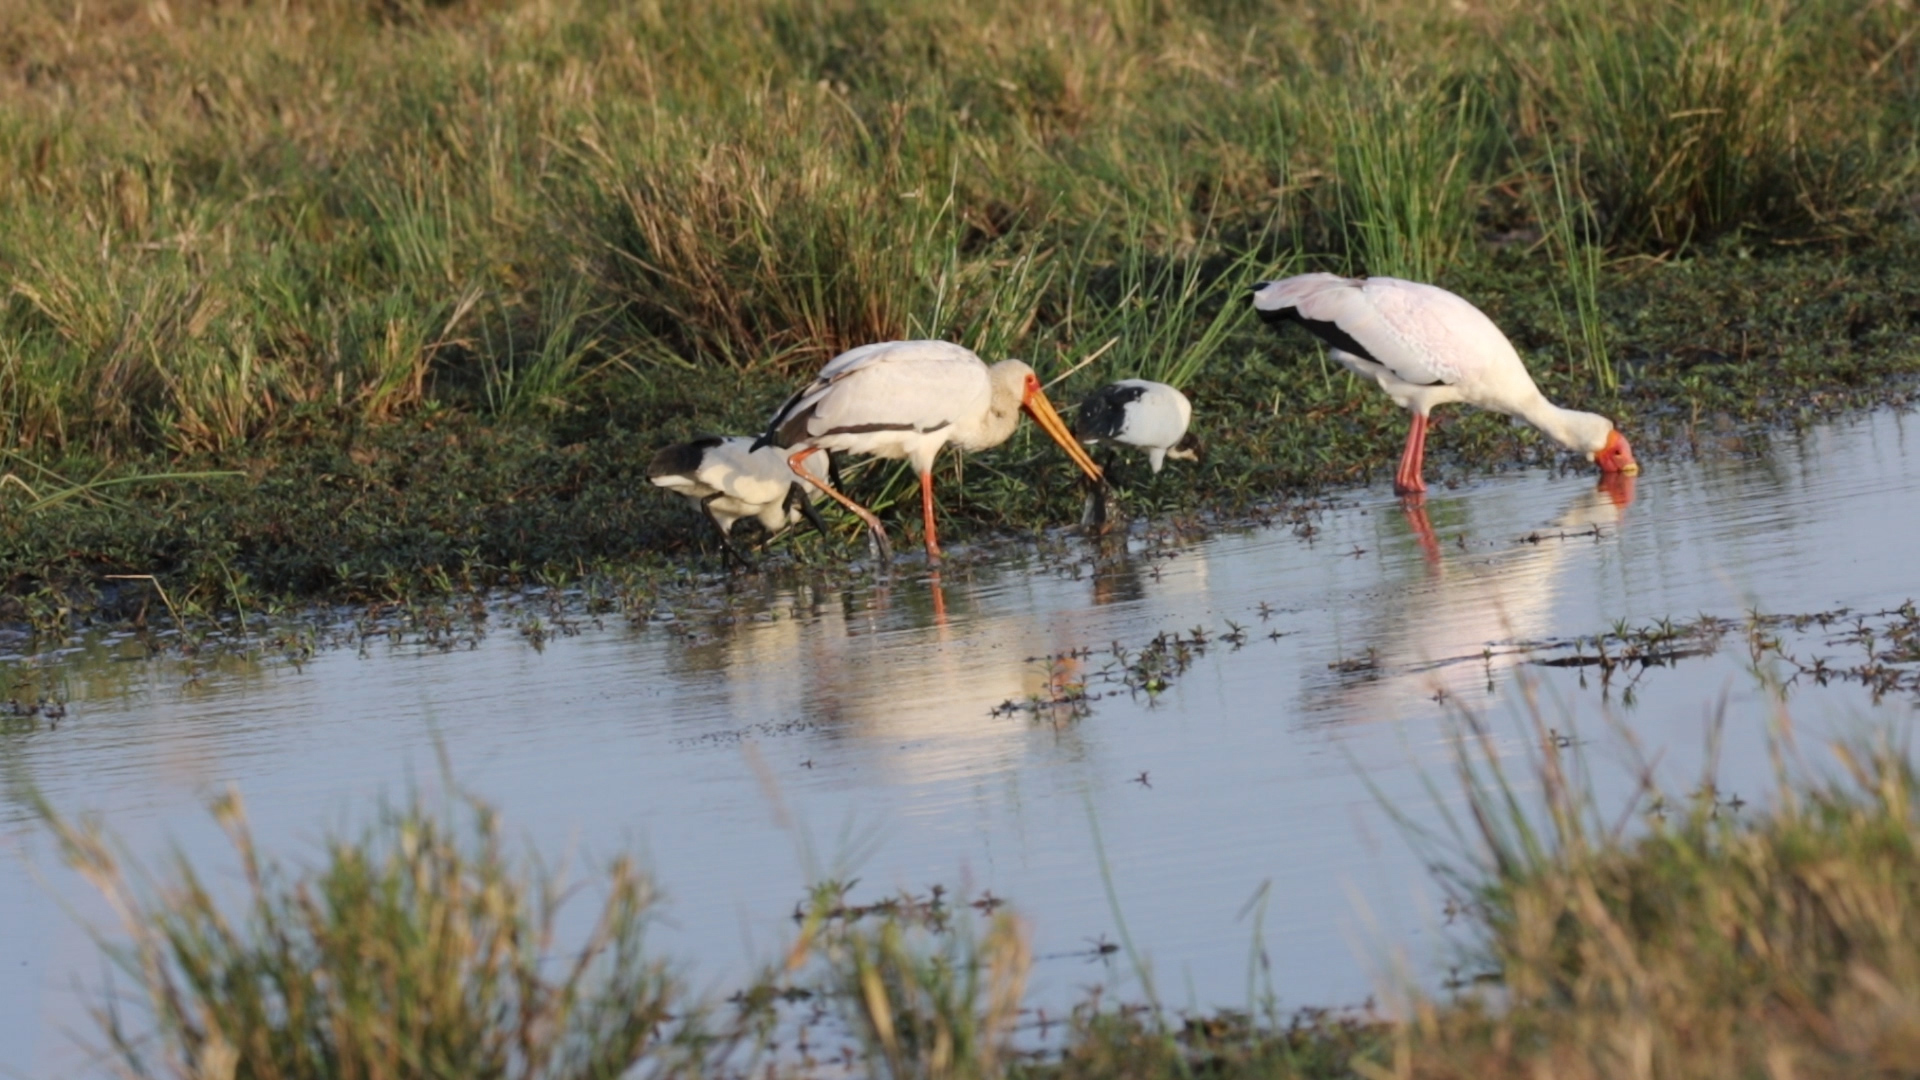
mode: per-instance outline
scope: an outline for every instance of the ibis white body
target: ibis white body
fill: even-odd
[[[934,523],[931,470],[941,448],[950,444],[967,451],[985,450],[1005,442],[1016,430],[1022,410],[1031,415],[1091,477],[1099,478],[1099,470],[1070,434],[1042,390],[1031,368],[1019,360],[1005,360],[990,367],[969,349],[942,340],[881,342],[843,352],[827,363],[811,383],[792,396],[774,416],[761,443],[778,442],[792,455],[810,448],[909,461],[920,478],[927,550],[931,561],[940,559]],[[821,474],[806,465],[812,481],[865,520],[884,556],[890,551],[877,518],[818,478]]]
[[[1396,488],[1405,494],[1425,490],[1420,476],[1427,416],[1434,406],[1463,403],[1519,417],[1566,448],[1583,454],[1606,472],[1638,472],[1628,444],[1607,417],[1557,407],[1541,393],[1510,341],[1484,313],[1466,300],[1437,286],[1386,277],[1358,279],[1316,272],[1259,284],[1253,288],[1252,304],[1267,323],[1297,322],[1331,347],[1335,360],[1375,383],[1415,418],[1396,478]]]
[[[1083,398],[1076,415],[1073,433],[1085,443],[1105,441],[1145,449],[1152,472],[1160,473],[1166,459],[1197,461],[1201,453],[1198,439],[1188,434],[1193,409],[1187,396],[1172,385],[1144,379],[1127,379],[1108,384]]]
[[[739,519],[756,518],[770,535],[779,533],[808,515],[815,488],[806,478],[795,473],[788,462],[788,454],[773,446],[753,450],[751,436],[709,436],[663,448],[648,466],[651,483],[694,501],[716,525],[729,552],[746,561],[730,543],[731,528]],[[827,470],[826,453],[809,455],[808,466]]]

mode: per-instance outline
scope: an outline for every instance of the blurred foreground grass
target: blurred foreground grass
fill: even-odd
[[[1689,793],[1647,788],[1633,807],[1602,807],[1581,784],[1582,769],[1541,722],[1516,743],[1465,719],[1456,760],[1463,815],[1423,839],[1449,846],[1442,873],[1461,920],[1472,987],[1443,997],[1404,987],[1394,1015],[1314,1011],[1176,1016],[1089,999],[1042,1036],[1022,1000],[1031,954],[1018,917],[933,894],[854,907],[828,882],[805,908],[786,961],[722,1006],[689,993],[683,974],[643,947],[656,896],[648,879],[625,859],[571,887],[536,860],[508,856],[497,814],[477,801],[460,804],[465,827],[417,799],[384,811],[364,834],[330,839],[318,865],[292,870],[256,849],[237,795],[215,802],[245,874],[238,904],[182,860],[152,878],[127,862],[98,828],[42,809],[72,865],[105,894],[122,921],[101,940],[142,993],[96,1013],[121,1072],[132,1077],[728,1076],[1051,1077],[1844,1077],[1908,1075],[1920,1066],[1920,792],[1906,746],[1880,742],[1836,746],[1838,769],[1782,762],[1775,790],[1751,805],[1721,799],[1708,783]],[[826,1004],[834,1025],[798,1037],[779,1009],[797,1000]],[[560,903],[600,904],[592,919],[555,922]]]

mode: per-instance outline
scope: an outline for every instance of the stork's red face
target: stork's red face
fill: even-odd
[[[1091,478],[1097,482],[1102,480],[1102,471],[1093,461],[1083,446],[1071,434],[1067,425],[1046,396],[1036,374],[1029,373],[1026,377],[1021,408],[1064,449],[1072,460]]]
[[[1630,446],[1624,436],[1617,429],[1610,432],[1606,443],[1603,448],[1594,455],[1593,460],[1603,473],[1610,474],[1636,475],[1639,471],[1639,467],[1633,456]]]

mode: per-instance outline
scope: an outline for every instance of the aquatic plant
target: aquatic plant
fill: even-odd
[[[799,909],[784,972],[755,979],[723,1023],[642,947],[654,891],[629,860],[617,859],[586,888],[602,905],[580,933],[562,934],[557,914],[571,890],[537,862],[506,855],[498,816],[482,803],[459,804],[472,823],[464,833],[416,800],[385,808],[365,832],[331,839],[318,866],[293,869],[258,851],[236,794],[214,802],[242,871],[237,901],[180,857],[154,882],[118,852],[99,826],[41,808],[70,865],[98,887],[120,920],[102,944],[139,991],[134,1008],[110,998],[95,1013],[114,1065],[131,1077],[618,1076],[637,1066],[661,1075],[725,1073],[751,1059],[756,1073],[807,1077],[825,1063],[809,1055],[752,1059],[778,1001],[822,1001],[857,1035],[868,1072],[896,1077],[1324,1077],[1725,1076],[1727,1071],[1821,1077],[1903,1074],[1914,1069],[1920,979],[1920,781],[1904,744],[1886,734],[1833,746],[1836,769],[1800,762],[1782,730],[1772,791],[1727,792],[1708,773],[1686,791],[1656,785],[1648,767],[1630,804],[1601,806],[1570,721],[1532,709],[1517,741],[1461,714],[1451,785],[1436,779],[1434,808],[1395,807],[1438,866],[1449,893],[1443,915],[1465,936],[1450,996],[1397,987],[1393,1011],[1251,1008],[1191,1016],[1088,997],[1057,1036],[1021,1002],[1030,958],[1024,927],[997,896],[962,902],[941,890],[851,903],[849,883],[823,883]],[[1694,640],[1702,627],[1680,624],[1631,632],[1650,647]],[[1020,1050],[1016,1034],[1038,1028],[1046,1053]]]
[[[897,1080],[996,1077],[1016,1058],[1011,1040],[1020,1014],[1031,957],[1026,928],[1009,912],[995,912],[990,897],[956,909],[939,889],[927,898],[906,897],[863,908],[847,906],[834,888],[817,889],[803,920],[789,966],[809,961],[818,971],[808,979],[829,995],[862,1041],[871,1075]]]

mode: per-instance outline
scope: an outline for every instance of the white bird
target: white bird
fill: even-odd
[[[745,565],[753,565],[730,541],[732,524],[744,518],[757,518],[770,537],[805,518],[823,534],[827,532],[812,504],[813,485],[788,465],[788,455],[777,448],[750,449],[755,439],[749,436],[709,436],[663,448],[654,457],[647,472],[652,483],[694,501],[719,530],[724,551]],[[828,464],[825,452],[818,452],[812,464],[824,470]]]
[[[1414,414],[1395,478],[1395,492],[1404,495],[1423,493],[1422,469],[1428,413],[1437,405],[1460,402],[1521,418],[1557,442],[1595,462],[1603,473],[1635,474],[1639,470],[1626,439],[1605,416],[1555,407],[1539,390],[1509,340],[1485,314],[1463,298],[1435,286],[1386,277],[1348,278],[1328,273],[1312,273],[1254,285],[1251,303],[1265,322],[1273,324],[1297,322],[1331,347],[1333,357],[1354,372],[1375,381],[1394,401]]]
[[[1072,433],[1084,443],[1095,444],[1104,441],[1146,449],[1152,473],[1159,474],[1167,458],[1199,462],[1205,453],[1199,438],[1188,431],[1192,413],[1191,401],[1178,389],[1165,383],[1141,379],[1126,379],[1109,384],[1084,397],[1077,410]],[[1104,524],[1106,519],[1105,485],[1095,485],[1084,520],[1090,524]],[[1111,474],[1113,466],[1110,456],[1104,468]]]
[[[973,351],[943,340],[876,343],[848,350],[829,361],[810,384],[796,393],[776,412],[756,447],[772,442],[787,448],[794,470],[865,521],[884,560],[892,556],[883,528],[875,516],[800,463],[815,449],[908,460],[920,479],[926,551],[936,565],[941,555],[936,536],[931,469],[939,450],[947,444],[972,452],[998,446],[1012,435],[1024,410],[1054,439],[1089,477],[1099,481],[1102,472],[1070,433],[1027,363],[1006,359],[989,368]]]
[[[1143,379],[1127,379],[1108,384],[1081,400],[1072,433],[1084,442],[1095,443],[1104,440],[1146,449],[1153,474],[1160,472],[1166,459],[1200,461],[1205,451],[1197,437],[1188,432],[1192,411],[1190,400],[1178,389],[1167,384]]]

